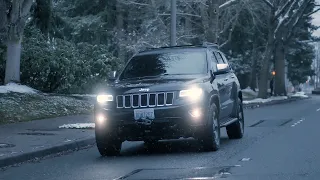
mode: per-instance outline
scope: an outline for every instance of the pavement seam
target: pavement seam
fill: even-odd
[[[95,143],[95,138],[90,138],[88,139],[80,140],[55,146],[50,147],[43,149],[37,150],[39,151],[34,151],[13,156],[1,159],[0,160],[0,168],[2,168],[13,165],[19,163],[25,162],[36,158],[40,158],[45,156],[59,153],[64,151],[73,150],[78,150],[82,148],[86,147]]]

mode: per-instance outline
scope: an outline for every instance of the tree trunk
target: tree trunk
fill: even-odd
[[[276,44],[275,49],[276,47],[275,54],[275,69],[276,73],[275,78],[275,90],[274,92],[276,96],[285,96],[287,95],[286,91],[285,80],[285,46],[282,40],[279,40]]]
[[[7,43],[7,58],[6,63],[5,80],[5,84],[9,83],[10,82],[16,82],[16,83],[20,82],[20,66],[21,48],[21,39],[17,40],[9,40]]]
[[[274,18],[274,11],[272,10],[271,9],[269,13],[268,30],[268,40],[267,45],[264,56],[262,60],[262,66],[260,71],[259,88],[258,98],[264,98],[264,99],[268,97],[268,81],[270,65],[270,60],[273,53],[274,47],[274,33],[275,25],[273,20]]]
[[[252,68],[250,82],[250,87],[254,92],[257,86],[257,60],[258,56],[257,45],[254,41],[253,45],[252,58]]]
[[[121,5],[121,2],[117,1],[116,4],[116,10],[117,18],[116,25],[118,33],[118,55],[119,59],[123,62],[125,62],[125,56],[126,58],[125,52],[125,48],[121,46],[121,44],[125,37],[124,22],[124,17]]]
[[[205,38],[207,38],[207,34],[209,34],[209,19],[208,14],[206,10],[206,6],[202,4],[198,5],[200,6],[201,22],[202,21],[203,32],[205,36]]]
[[[209,3],[209,29],[208,29],[206,37],[208,41],[214,43],[218,43],[219,24],[219,10],[220,0],[210,0]]]
[[[5,0],[0,0],[0,40],[1,40],[3,35],[5,35],[5,34],[7,30],[7,12],[8,8],[7,4]],[[1,41],[0,42],[1,44]]]
[[[268,44],[268,47],[265,53],[264,57],[262,61],[262,66],[260,71],[259,88],[258,98],[261,98],[266,99],[268,96],[268,80],[269,74],[270,62],[270,58],[272,54],[272,46],[271,48]]]

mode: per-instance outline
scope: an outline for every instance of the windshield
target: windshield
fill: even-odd
[[[198,51],[194,52],[187,52],[163,53],[144,55],[136,56],[132,58],[125,68],[123,72],[120,77],[120,79],[127,79],[143,77],[150,76],[171,75],[198,74],[203,74],[207,73],[207,66],[206,55],[205,51]]]

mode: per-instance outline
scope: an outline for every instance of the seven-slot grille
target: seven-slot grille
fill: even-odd
[[[117,99],[117,108],[130,108],[149,107],[154,107],[169,106],[173,104],[174,94],[173,92],[164,92],[160,93],[151,93],[137,94],[125,95],[121,95],[117,96],[116,101]]]

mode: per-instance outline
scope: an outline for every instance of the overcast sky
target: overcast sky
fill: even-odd
[[[314,17],[313,22],[315,25],[320,26],[320,12],[318,12],[314,14],[313,17]],[[315,30],[314,35],[319,36],[320,36],[320,29],[316,31]],[[316,0],[317,3],[320,4],[320,0]]]

